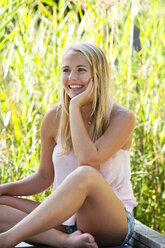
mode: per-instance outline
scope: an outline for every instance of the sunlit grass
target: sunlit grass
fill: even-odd
[[[40,154],[40,123],[47,110],[60,100],[60,63],[63,50],[66,44],[79,40],[85,40],[97,43],[107,53],[112,73],[113,97],[120,103],[134,111],[137,119],[133,144],[133,148],[131,152],[132,180],[135,194],[139,203],[135,211],[135,217],[147,225],[164,233],[165,213],[165,197],[164,186],[165,171],[164,167],[165,143],[165,128],[164,124],[165,114],[165,72],[164,68],[165,62],[165,6],[163,1],[154,0],[141,4],[137,0],[134,14],[130,0],[124,6],[122,3],[107,9],[104,1],[85,1],[86,5],[84,16],[81,10],[79,0],[74,4],[68,1],[60,0],[57,6],[52,0],[42,1],[9,1],[1,0],[0,5],[0,131],[0,183],[18,180],[36,171],[38,167]],[[140,29],[140,40],[142,49],[138,52],[132,49],[132,39],[133,23]],[[48,191],[33,198],[37,200],[43,200]],[[49,7],[44,6],[44,2],[50,3]],[[78,12],[82,19],[79,23]]]

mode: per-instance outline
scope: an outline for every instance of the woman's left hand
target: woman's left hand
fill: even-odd
[[[85,91],[84,91],[78,95],[72,98],[70,102],[70,104],[75,104],[79,107],[81,107],[91,102],[92,102],[94,93],[94,86],[93,79],[94,78],[90,79],[89,83]]]

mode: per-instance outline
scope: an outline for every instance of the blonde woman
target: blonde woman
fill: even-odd
[[[64,53],[61,68],[62,77],[63,95],[62,103],[57,105],[46,114],[42,122],[41,131],[41,159],[38,171],[34,174],[20,181],[6,184],[0,186],[0,247],[11,247],[24,240],[30,243],[44,244],[49,246],[73,248],[96,248],[100,246],[121,246],[128,242],[133,232],[134,219],[132,210],[137,204],[133,194],[130,179],[130,168],[129,155],[135,122],[134,114],[129,110],[111,101],[109,89],[110,81],[110,75],[108,63],[104,52],[97,46],[91,43],[82,42],[71,45]],[[16,196],[26,196],[36,194],[48,188],[54,182],[53,193],[41,204],[29,200],[13,197]]]

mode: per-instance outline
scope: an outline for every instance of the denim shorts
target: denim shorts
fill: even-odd
[[[124,240],[120,246],[116,246],[112,248],[120,248],[126,245],[131,238],[133,234],[134,230],[134,224],[135,226],[134,222],[135,224],[134,220],[134,216],[133,212],[131,213],[130,213],[126,211],[128,226],[128,230]],[[77,230],[77,228],[76,223],[75,225],[67,226],[65,226],[67,234],[71,234]]]
[[[121,245],[116,247],[117,248],[122,247],[127,244],[128,244],[128,242],[131,238],[133,234],[134,230],[135,223],[134,219],[134,215],[132,211],[132,213],[126,212],[128,225],[128,230],[124,240]]]

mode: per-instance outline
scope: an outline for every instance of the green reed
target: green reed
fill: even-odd
[[[137,0],[133,2],[128,0],[126,4],[115,5],[112,0],[112,6],[106,5],[106,1],[86,0],[83,15],[80,1],[71,2],[62,0],[56,5],[53,0],[35,1],[1,0],[0,5],[0,134],[0,183],[18,180],[36,171],[39,165],[40,149],[40,127],[42,119],[47,110],[60,100],[61,93],[60,72],[60,61],[65,46],[77,40],[85,40],[97,43],[107,54],[111,68],[112,80],[112,95],[116,101],[131,109],[136,115],[136,125],[131,155],[132,177],[133,188],[139,205],[135,208],[135,217],[147,225],[164,233],[165,213],[165,193],[164,189],[165,179],[164,159],[165,151],[165,128],[164,124],[165,114],[165,72],[164,68],[165,62],[165,6],[162,1],[154,0],[141,2]],[[132,48],[134,24],[140,29],[141,50],[137,52]],[[32,198],[41,201],[49,194],[51,189],[43,193]],[[82,18],[80,23],[78,15]]]

